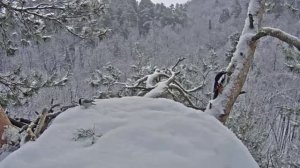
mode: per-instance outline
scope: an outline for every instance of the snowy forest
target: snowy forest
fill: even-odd
[[[0,126],[11,125],[20,133],[19,137],[12,140],[1,139],[0,160],[22,147],[21,139],[34,140],[47,128],[38,126],[44,120],[51,120],[65,111],[77,106],[79,98],[96,99],[105,99],[138,96],[170,99],[181,103],[187,107],[206,112],[215,116],[241,140],[261,168],[300,168],[300,162],[300,35],[300,0],[191,0],[184,4],[175,4],[167,7],[162,3],[154,3],[148,0],[68,0],[0,0]],[[215,77],[221,72],[226,72],[227,85],[215,96]],[[252,60],[245,63],[239,60],[248,58]],[[250,70],[242,70],[246,63]],[[49,109],[46,113],[52,114],[45,116],[45,107]],[[6,117],[10,121],[1,121]],[[220,106],[224,107],[220,113]],[[52,121],[45,121],[50,125]],[[0,128],[1,135],[4,128]],[[249,44],[248,39],[253,43]]]

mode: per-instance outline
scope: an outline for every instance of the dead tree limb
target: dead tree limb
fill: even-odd
[[[33,121],[31,124],[29,124],[26,130],[26,132],[27,134],[25,138],[27,143],[27,140],[34,141],[35,141],[37,137],[36,136],[33,131],[33,128],[36,126]]]
[[[47,115],[49,112],[47,108],[44,108],[40,116],[39,115],[39,120],[35,130],[34,133],[36,136],[36,137],[40,137],[39,136],[41,133],[42,128],[44,127]]]
[[[16,119],[9,117],[8,117],[10,121],[12,124],[13,125],[19,128],[21,128],[25,126],[26,125],[28,124],[20,121],[19,121]]]

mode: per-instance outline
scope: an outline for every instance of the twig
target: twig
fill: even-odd
[[[171,68],[171,71],[175,71],[174,70],[178,65],[178,64],[186,59],[187,58],[182,57],[184,58],[179,58],[175,65]]]
[[[53,110],[53,109],[60,106],[60,104],[55,104],[51,106],[48,112],[51,113],[55,112]]]
[[[190,98],[188,96],[181,88],[174,84],[171,84],[170,87],[171,88],[176,90],[180,92],[180,94],[186,99],[184,100],[188,100],[187,101],[190,106],[191,107],[198,110],[203,109],[203,108],[198,107],[195,105],[194,104]]]

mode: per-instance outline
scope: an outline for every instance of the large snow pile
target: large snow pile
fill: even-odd
[[[164,99],[136,98],[127,98],[103,100],[96,101],[96,105],[89,108],[77,107],[69,110],[61,114],[38,140],[34,142],[30,142],[24,145],[18,150],[10,155],[0,163],[0,168],[16,168],[20,167],[27,168],[102,168],[258,168],[258,166],[244,145],[237,139],[233,133],[211,116],[195,110],[186,107],[178,103]]]

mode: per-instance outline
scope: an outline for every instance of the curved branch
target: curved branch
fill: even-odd
[[[175,84],[186,93],[196,92],[197,91],[201,89],[205,86],[206,81],[203,81],[201,85],[191,89],[185,89],[180,83],[179,81],[178,83],[178,81],[174,79],[173,82]],[[170,76],[166,74],[162,74],[161,76],[170,79],[168,78],[172,78]]]
[[[185,92],[190,93],[195,92],[202,89],[205,85],[205,83],[203,83],[203,84],[192,89],[186,90],[184,90]]]
[[[300,39],[295,36],[289,34],[279,29],[268,27],[263,27],[260,32],[259,32],[254,36],[252,37],[252,41],[256,41],[263,37],[268,36],[274,37],[279,39],[280,40],[285,42],[294,46],[300,51]]]

